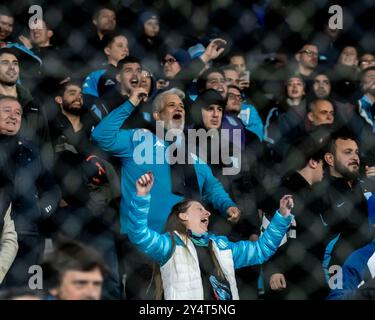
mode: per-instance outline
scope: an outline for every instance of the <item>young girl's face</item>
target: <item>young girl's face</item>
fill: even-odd
[[[305,94],[304,89],[304,85],[302,81],[299,78],[295,77],[291,77],[287,82],[287,94],[289,98],[295,99],[302,98],[303,95]]]
[[[180,219],[183,221],[187,228],[194,232],[198,234],[203,234],[201,233],[207,232],[208,228],[210,212],[205,209],[201,203],[194,201],[192,201],[187,211],[179,214]]]

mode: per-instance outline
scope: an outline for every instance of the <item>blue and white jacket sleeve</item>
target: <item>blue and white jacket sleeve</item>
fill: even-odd
[[[123,157],[132,156],[133,148],[133,140],[132,140],[135,130],[127,130],[121,129],[124,122],[130,115],[133,112],[134,108],[133,104],[128,100],[122,104],[111,112],[103,119],[101,120],[92,133],[92,139],[100,148],[114,155],[114,156]]]
[[[226,212],[229,207],[237,207],[228,194],[225,190],[221,183],[213,174],[210,168],[207,164],[203,163],[196,163],[195,166],[197,174],[198,180],[202,179],[203,183],[202,187],[202,191],[203,201],[211,203],[215,209],[219,211],[223,216],[227,216],[227,212]]]
[[[160,234],[152,230],[148,226],[147,221],[150,204],[151,196],[150,194],[145,196],[137,196],[135,193],[130,204],[128,222],[128,236],[131,242],[140,250],[155,260],[161,265],[165,264],[169,259],[173,252],[172,241],[169,234]]]
[[[281,215],[277,210],[274,216],[266,230],[256,242],[248,241],[231,242],[232,252],[235,269],[251,265],[261,264],[268,260],[276,251],[280,244],[282,239],[287,231],[293,218],[292,214],[285,217]]]

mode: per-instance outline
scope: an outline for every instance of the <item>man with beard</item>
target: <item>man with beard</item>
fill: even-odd
[[[329,78],[326,74],[322,73],[318,73],[313,79],[312,90],[313,97],[320,99],[327,99],[330,97],[331,91],[331,82]]]
[[[323,180],[321,192],[323,196],[320,211],[322,222],[329,228],[329,233],[323,265],[327,273],[330,266],[337,265],[341,266],[349,255],[355,250],[371,241],[371,233],[369,228],[367,203],[366,196],[369,191],[364,185],[363,181],[359,180],[360,172],[360,161],[358,145],[354,137],[350,136],[347,130],[343,129],[332,134],[327,151],[324,156],[325,161],[329,168],[329,173]]]
[[[139,106],[147,92],[143,87],[133,89],[128,100],[116,108],[100,122],[92,133],[92,137],[99,147],[121,159],[122,167],[122,196],[120,214],[121,232],[126,234],[128,225],[128,213],[132,196],[135,191],[135,181],[144,173],[152,171],[155,177],[156,186],[152,192],[152,199],[149,211],[149,228],[161,233],[165,227],[169,212],[174,205],[184,198],[204,199],[223,215],[231,221],[238,221],[240,214],[239,210],[206,164],[198,161],[196,156],[189,153],[181,147],[184,163],[173,161],[182,159],[172,156],[183,133],[185,123],[184,94],[180,89],[171,89],[158,94],[153,102],[153,121],[162,121],[170,139],[165,138],[166,131],[159,127],[153,127],[150,131],[143,129],[122,129],[124,123]],[[127,294],[129,299],[145,299],[152,272],[150,260],[136,252],[133,245],[127,240],[123,246],[126,266],[130,268],[127,272]],[[173,138],[177,138],[176,144],[171,145]]]
[[[20,131],[20,136],[36,143],[42,152],[42,159],[45,165],[49,168],[51,164],[52,151],[47,119],[44,109],[35,101],[28,89],[18,83],[17,83],[20,73],[20,63],[17,57],[18,53],[16,49],[2,48],[0,51],[0,95],[11,96],[17,99],[22,107],[22,123]]]
[[[305,44],[295,55],[295,59],[297,62],[297,66],[296,71],[305,81],[306,82],[312,78],[316,69],[318,65],[318,62],[319,54],[317,46],[313,44]]]
[[[51,234],[52,238],[57,241],[59,235],[80,241],[96,248],[103,257],[110,268],[110,272],[105,277],[103,287],[103,296],[107,299],[121,299],[121,294],[115,238],[115,227],[117,220],[117,209],[115,202],[120,194],[120,186],[119,179],[112,165],[104,159],[103,153],[91,143],[90,138],[93,121],[90,111],[84,109],[81,88],[79,82],[69,80],[62,84],[60,90],[55,98],[57,113],[50,125],[55,157],[54,173],[62,192],[62,200],[57,214],[49,221],[49,225],[45,227]]]

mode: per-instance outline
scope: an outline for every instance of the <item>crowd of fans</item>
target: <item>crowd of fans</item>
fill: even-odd
[[[0,297],[4,299],[22,298],[29,299],[195,299],[346,299],[374,297],[371,287],[375,274],[374,224],[375,217],[375,44],[368,12],[363,9],[349,28],[335,29],[329,25],[328,2],[321,6],[304,3],[295,7],[271,0],[254,2],[234,1],[219,7],[208,1],[201,4],[187,3],[184,9],[173,7],[169,1],[100,4],[95,2],[85,6],[64,4],[42,7],[44,14],[37,27],[26,17],[27,7],[0,7]],[[194,201],[207,213],[197,222],[198,234],[184,216]],[[30,266],[43,267],[44,290],[30,290]],[[198,132],[206,141],[191,138],[190,132]],[[285,236],[280,225],[291,223]],[[185,248],[195,247],[194,251],[180,250],[186,236]],[[307,21],[298,26],[297,14]],[[210,281],[213,274],[218,275],[219,282]],[[188,272],[198,276],[189,282]],[[190,269],[195,259],[199,269]],[[230,259],[225,251],[231,245]],[[285,203],[285,194],[293,200]],[[172,222],[174,215],[182,221]],[[149,186],[144,193],[141,184]],[[166,238],[158,238],[166,231]],[[174,232],[184,235],[181,239]]]

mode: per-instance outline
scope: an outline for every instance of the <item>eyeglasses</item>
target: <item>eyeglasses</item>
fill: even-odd
[[[361,62],[360,60],[360,64],[368,65],[373,64],[375,64],[375,60],[362,60]]]
[[[314,57],[312,56],[316,57],[318,56],[318,52],[312,51],[307,49],[305,50],[300,51],[300,53],[305,53],[307,56],[312,57]]]
[[[165,66],[163,65],[168,64],[170,65],[176,62],[177,62],[177,60],[172,58],[168,58],[170,59],[163,59],[161,62],[161,66]]]
[[[228,99],[237,100],[241,102],[243,101],[243,99],[241,95],[239,95],[232,93],[228,93]]]
[[[151,74],[147,71],[144,71],[143,69],[141,76],[143,78],[151,78]]]

